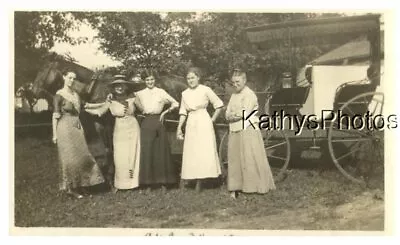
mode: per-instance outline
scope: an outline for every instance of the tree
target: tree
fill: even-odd
[[[212,74],[215,82],[220,83],[224,83],[231,73],[234,68],[241,68],[246,70],[249,74],[253,74],[259,76],[254,80],[260,80],[261,86],[265,86],[265,81],[272,82],[284,71],[292,71],[302,66],[325,51],[333,47],[324,47],[316,45],[307,47],[289,49],[276,47],[268,48],[263,50],[251,49],[243,33],[244,29],[248,27],[273,23],[302,19],[315,18],[321,16],[313,13],[206,13],[197,21],[190,23],[190,45],[185,46],[184,54],[184,58],[191,61],[195,65],[203,68],[208,74]]]
[[[295,47],[291,48],[273,47],[263,50],[251,49],[246,41],[243,30],[247,27],[265,24],[318,17],[322,14],[305,13],[171,13],[128,12],[102,12],[98,13],[84,13],[85,17],[92,26],[99,31],[98,35],[104,52],[123,62],[129,76],[138,69],[151,67],[161,72],[168,73],[176,73],[183,75],[187,66],[192,65],[198,66],[204,70],[206,74],[211,75],[207,79],[212,83],[223,85],[233,69],[237,67],[244,68],[250,74],[256,74],[261,85],[265,86],[265,81],[274,81],[284,71],[294,71],[322,53],[329,49],[333,46],[315,45],[299,48]],[[326,14],[331,16],[336,14]]]
[[[141,12],[99,12],[86,17],[91,26],[99,31],[98,37],[100,41],[103,51],[117,59],[122,61],[126,69],[126,73],[130,75],[138,69],[149,68],[157,69],[160,73],[169,73],[178,69],[177,64],[181,63],[182,47],[188,44],[188,29],[182,21],[189,14],[185,13],[176,14]]]
[[[27,12],[17,11],[14,15],[14,27],[15,74],[15,87],[16,89],[23,84],[28,82],[32,82],[35,77],[38,70],[43,64],[47,55],[56,42],[68,42],[72,44],[76,44],[87,40],[84,38],[73,38],[69,36],[68,31],[78,28],[80,20],[70,13],[68,12]]]

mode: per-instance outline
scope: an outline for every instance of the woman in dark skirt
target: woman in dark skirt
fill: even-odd
[[[155,86],[155,76],[153,71],[146,70],[141,74],[141,78],[146,82],[146,88],[136,93],[137,99],[137,107],[141,110],[145,117],[141,124],[141,158],[139,180],[139,184],[150,186],[150,185],[161,184],[164,189],[166,185],[175,184],[178,180],[178,174],[176,166],[173,163],[171,159],[171,152],[165,127],[163,124],[165,115],[175,109],[179,106],[178,102],[173,98],[164,90]],[[170,105],[168,109],[162,111],[166,105]]]

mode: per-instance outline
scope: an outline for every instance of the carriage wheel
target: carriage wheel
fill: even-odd
[[[265,133],[263,131],[264,148],[265,148],[268,160],[275,179],[280,180],[288,166],[290,158],[290,142],[288,137],[283,131],[269,131]],[[227,131],[223,136],[219,148],[219,155],[222,168],[226,175],[228,161],[228,144],[229,132]]]
[[[272,171],[276,180],[281,180],[289,164],[291,152],[290,149],[290,142],[288,137],[283,131],[279,130],[272,130],[270,131],[265,131],[265,135],[263,136],[264,140],[264,146],[268,159]]]
[[[223,135],[220,142],[219,147],[219,155],[223,178],[226,179],[227,175],[228,165],[228,146],[229,130],[227,130]]]
[[[346,119],[342,125],[346,128],[339,129],[337,121],[332,122],[329,128],[328,137],[328,145],[330,154],[335,165],[344,176],[350,180],[357,183],[364,184],[366,179],[376,167],[383,167],[383,153],[384,147],[383,142],[383,131],[376,128],[371,123],[369,129],[366,125],[365,114],[364,110],[363,119],[358,118],[353,124],[356,128],[347,129]],[[377,115],[381,115],[384,102],[384,94],[377,92],[367,92],[359,95],[353,98],[340,107],[341,114],[348,114],[351,118],[358,114],[354,113],[356,106],[368,105],[368,109],[373,117]],[[379,128],[385,125],[379,120],[378,124],[374,124]],[[372,119],[369,120],[374,123]]]

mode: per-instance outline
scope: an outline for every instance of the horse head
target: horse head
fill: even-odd
[[[188,86],[184,77],[173,75],[166,75],[158,78],[158,82],[160,87],[162,88],[175,99],[179,102],[180,102],[182,93]]]
[[[56,92],[63,87],[63,80],[62,71],[66,69],[70,69],[74,71],[77,76],[77,80],[74,84],[74,88],[82,97],[87,92],[87,88],[92,80],[93,72],[89,69],[69,61],[63,60],[58,60],[49,62],[38,72],[33,84],[33,88],[32,90],[35,96],[39,98],[45,98],[50,101]]]
[[[92,76],[91,81],[87,89],[87,94],[88,98],[87,99],[89,102],[96,103],[104,102],[108,94],[112,92],[109,86],[106,85],[110,84],[114,79],[113,74],[109,73],[110,72],[98,71],[100,72],[95,72]]]
[[[55,94],[58,89],[62,88],[63,84],[63,78],[59,66],[59,62],[51,62],[46,64],[43,68],[39,70],[33,84],[32,93],[38,98],[42,97],[47,99],[51,99],[51,97]]]

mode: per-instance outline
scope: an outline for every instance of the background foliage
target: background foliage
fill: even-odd
[[[273,47],[262,50],[251,49],[244,36],[244,28],[257,25],[303,19],[330,16],[340,14],[287,13],[192,13],[188,12],[166,13],[144,12],[15,12],[15,78],[16,84],[32,81],[38,69],[45,62],[50,50],[56,42],[68,42],[74,45],[88,40],[84,38],[73,38],[68,34],[70,30],[78,29],[81,23],[86,23],[98,31],[98,38],[102,50],[107,54],[121,61],[124,65],[116,70],[129,76],[141,69],[151,67],[162,73],[173,73],[179,75],[184,75],[187,68],[193,65],[202,68],[208,82],[217,85],[223,85],[233,68],[239,67],[248,71],[252,80],[257,81],[262,89],[266,84],[274,82],[283,71],[294,71],[333,47],[317,45],[300,48],[285,49]]]
[[[17,11],[14,15],[14,44],[15,90],[24,83],[33,82],[37,72],[44,64],[47,59],[53,59],[56,57],[60,58],[59,55],[49,52],[56,42],[67,42],[73,44],[78,44],[88,40],[85,38],[74,38],[69,35],[68,31],[79,28],[80,20],[70,13],[66,12],[25,12]],[[71,59],[71,57],[62,57],[67,59]]]

